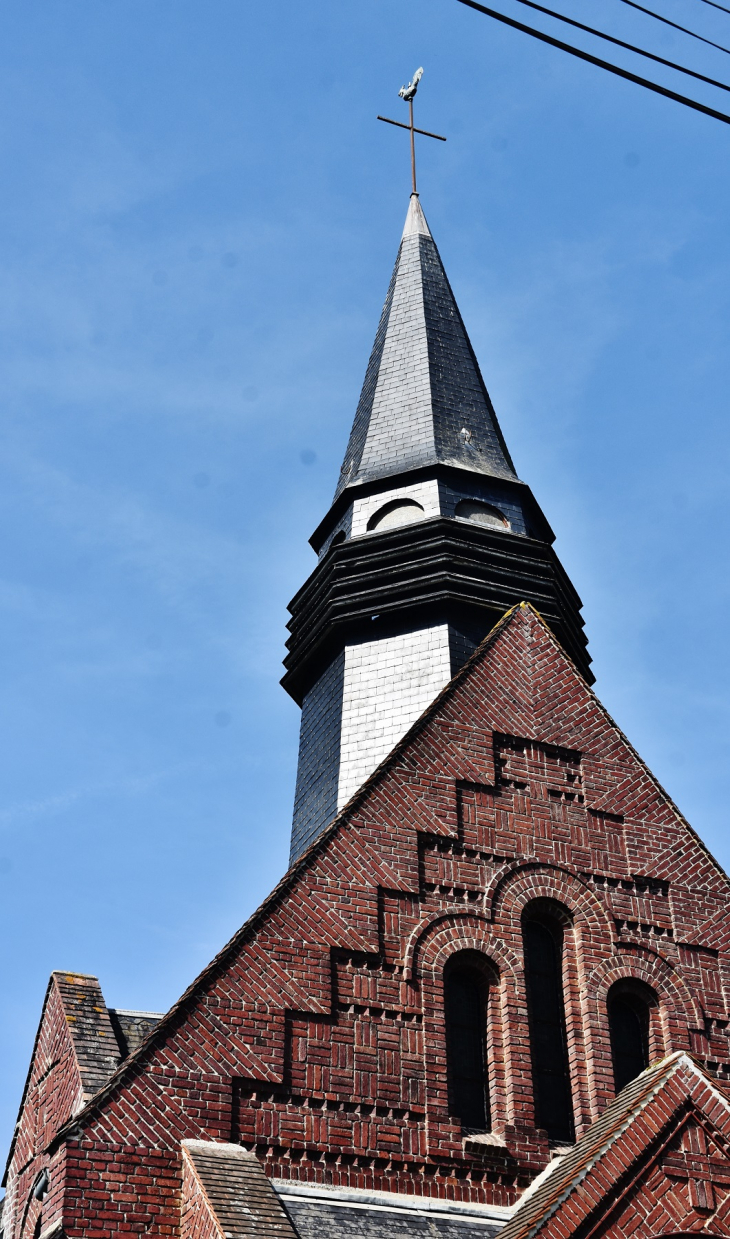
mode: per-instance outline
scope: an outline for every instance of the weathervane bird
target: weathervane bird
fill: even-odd
[[[423,68],[419,67],[414,74],[411,82],[407,85],[401,87],[398,93],[401,98],[407,102],[411,102],[417,91],[418,85],[423,74]]]

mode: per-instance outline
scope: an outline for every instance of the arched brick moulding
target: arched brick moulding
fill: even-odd
[[[529,862],[504,875],[492,895],[492,914],[494,931],[512,945],[520,960],[519,988],[522,1006],[522,1021],[527,1039],[527,1009],[522,966],[522,916],[529,904],[545,898],[563,909],[567,917],[564,945],[564,986],[566,1026],[576,1138],[580,1136],[597,1116],[596,1099],[596,1068],[605,1065],[605,1045],[595,1045],[589,1016],[587,978],[602,961],[613,956],[615,934],[612,920],[598,895],[574,874],[560,867]],[[531,1064],[527,1070],[531,1081]],[[530,1090],[530,1108],[532,1112],[532,1096]]]
[[[488,1077],[492,1130],[500,1131],[513,1121],[507,1083],[512,1078],[516,1064],[511,1060],[510,1013],[515,1009],[517,998],[517,975],[521,962],[494,937],[493,929],[482,915],[466,911],[440,917],[424,928],[413,956],[418,968],[414,978],[421,990],[424,1025],[424,1070],[429,1150],[442,1155],[450,1151],[462,1153],[463,1139],[460,1125],[449,1116],[448,1082],[443,978],[446,965],[450,959],[464,951],[474,951],[484,958],[485,969],[492,973],[487,1028]]]
[[[613,957],[602,962],[588,978],[589,1017],[594,1041],[603,1046],[603,1058],[596,1061],[596,1113],[600,1112],[615,1095],[607,1006],[608,992],[619,980],[640,980],[654,992],[658,1001],[657,1018],[652,1020],[650,1049],[653,1061],[675,1051],[690,1049],[689,1026],[702,1026],[702,1015],[687,985],[667,959],[645,947],[628,950],[622,946]]]
[[[613,941],[615,935],[610,915],[600,899],[592,889],[572,872],[557,866],[528,861],[498,876],[491,890],[485,893],[485,906],[489,897],[490,906],[487,910],[493,923],[503,924],[515,918],[520,922],[524,906],[538,898],[551,898],[566,905],[573,918],[580,917],[596,942],[605,950],[606,941]]]

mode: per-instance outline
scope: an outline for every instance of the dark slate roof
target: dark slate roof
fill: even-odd
[[[507,1211],[478,1206],[460,1205],[442,1200],[416,1198],[352,1190],[317,1188],[275,1180],[273,1185],[295,1227],[300,1239],[491,1239],[504,1227]]]
[[[237,1145],[188,1140],[183,1142],[183,1147],[190,1160],[223,1236],[227,1239],[296,1239],[296,1233],[283,1207],[255,1156]]]
[[[670,1055],[636,1077],[616,1098],[569,1151],[550,1165],[526,1191],[513,1216],[502,1232],[500,1239],[530,1239],[538,1233],[560,1205],[592,1168],[620,1138],[636,1117],[641,1114],[671,1077],[681,1068],[706,1078],[704,1073],[688,1055],[680,1051]]]
[[[136,1051],[152,1030],[163,1017],[163,1013],[132,1011],[109,1008],[109,1015],[123,1059]]]
[[[75,1051],[85,1099],[94,1095],[106,1082],[119,1065],[120,1057],[116,1039],[97,978],[89,975],[57,971],[51,974],[60,995],[67,1024]]]
[[[437,463],[450,464],[486,475],[513,480],[517,477],[452,291],[417,196],[412,195],[403,236],[367,371],[335,497],[349,486]],[[461,434],[462,427],[472,432],[469,444]]]

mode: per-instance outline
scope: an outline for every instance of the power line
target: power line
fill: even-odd
[[[535,38],[616,75],[720,121],[730,124],[730,115],[721,112],[698,102],[583,51],[525,24],[489,8],[474,0],[459,0],[459,2]]]
[[[703,0],[703,2],[715,8],[730,14],[730,9],[720,4],[716,3],[716,0]]]
[[[550,9],[532,0],[517,0],[519,2],[556,19],[619,46],[709,84],[730,92],[730,87],[726,84],[647,51],[582,23]]]
[[[696,33],[647,8],[633,0],[622,0],[622,2],[650,16],[671,27],[687,34],[694,38],[707,44],[730,55],[730,49],[722,45],[716,43]]]

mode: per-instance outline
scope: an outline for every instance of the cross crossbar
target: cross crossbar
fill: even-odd
[[[407,130],[410,135],[411,168],[412,176],[412,193],[417,195],[416,174],[415,143],[415,133],[442,141],[448,140],[443,136],[415,127],[414,123],[413,100],[423,73],[423,69],[419,68],[414,75],[412,81],[398,92],[400,97],[409,104],[409,120],[408,124],[379,115],[376,119]]]
[[[388,118],[378,115],[376,119],[400,127],[410,131],[411,126],[407,124]],[[446,137],[423,130],[414,126],[413,132],[439,140],[446,141]]]

